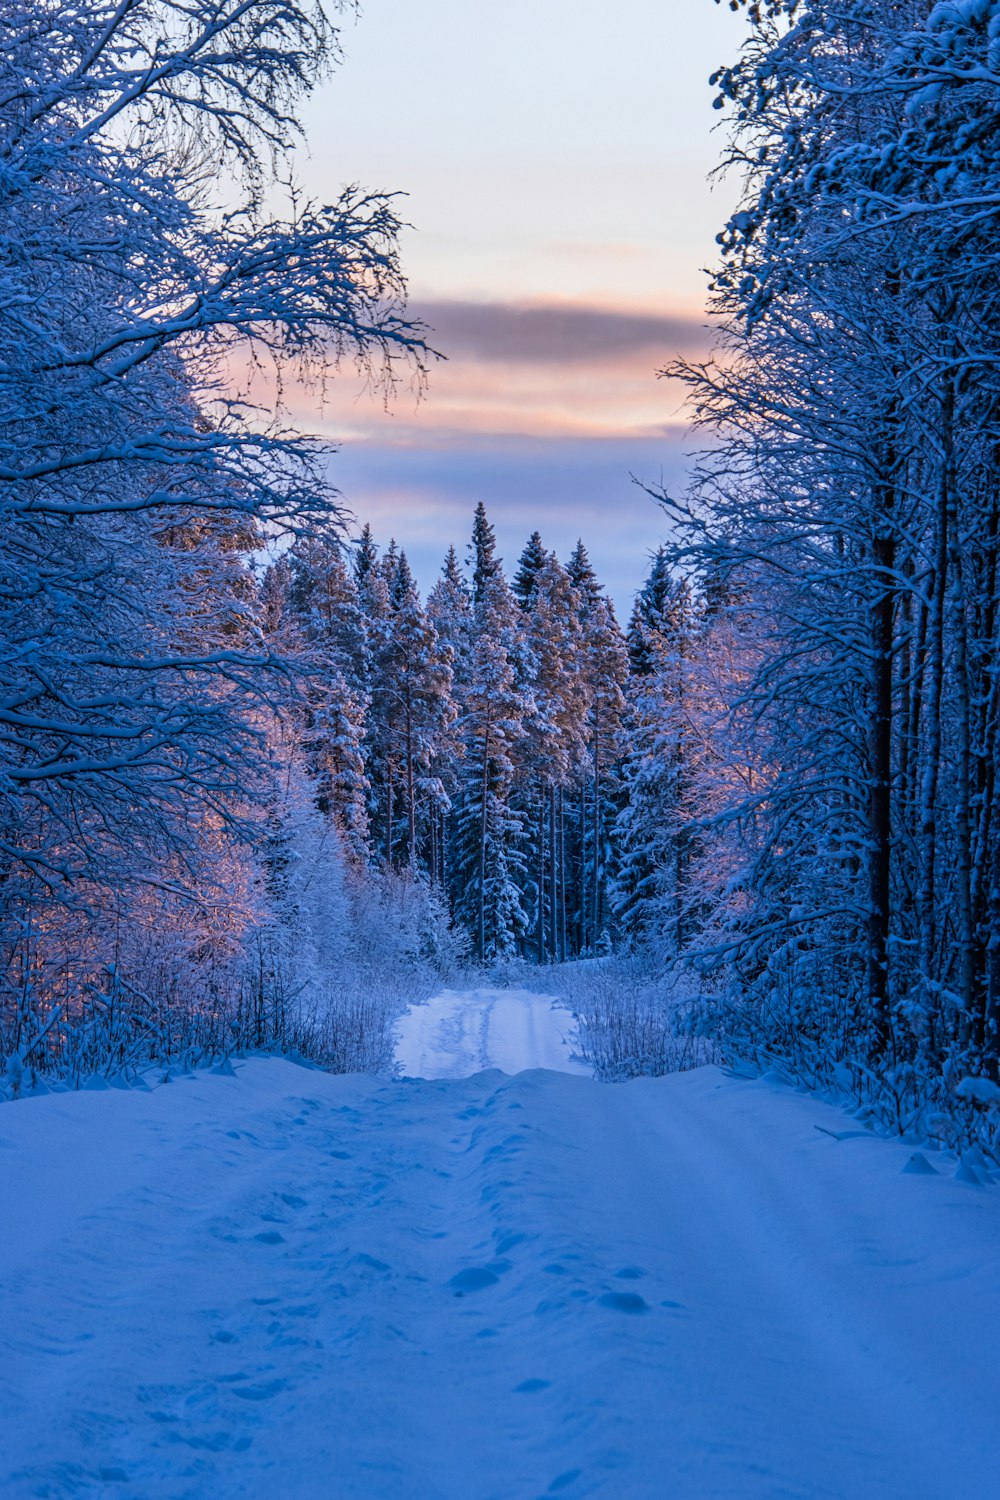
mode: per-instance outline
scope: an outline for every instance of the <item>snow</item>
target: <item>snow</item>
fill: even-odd
[[[848,1128],[837,1109],[770,1082],[737,1080],[714,1069],[611,1086],[553,1070],[392,1081],[328,1075],[273,1058],[236,1061],[234,1078],[203,1073],[150,1090],[49,1095],[0,1108],[0,1180],[6,1225],[0,1243],[0,1491],[7,1500],[38,1496],[146,1500],[530,1500],[549,1495],[614,1500],[949,1500],[995,1493],[999,1455],[1000,1191],[954,1178],[955,1162],[935,1154],[936,1174],[905,1172],[913,1147]],[[547,1045],[565,1019],[521,998],[508,1007],[490,993],[436,1001],[427,1013],[456,1019],[456,1068],[466,1066],[469,1018],[485,1000],[497,1046]],[[430,1023],[423,1059],[445,1062]]]
[[[398,1023],[396,1058],[404,1076],[425,1079],[464,1078],[492,1067],[510,1075],[533,1068],[588,1075],[590,1070],[577,1054],[579,1043],[575,1019],[556,997],[520,990],[486,987],[471,991],[445,991],[422,1005],[411,1007]]]
[[[978,1077],[964,1077],[954,1090],[958,1096],[965,1099],[974,1101],[984,1106],[995,1106],[1000,1105],[1000,1087],[990,1079]]]

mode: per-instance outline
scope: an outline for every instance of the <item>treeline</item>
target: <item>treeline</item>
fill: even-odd
[[[350,560],[337,537],[307,539],[292,546],[270,570],[262,586],[273,647],[309,663],[309,706],[302,734],[320,805],[359,860],[406,872],[440,889],[480,962],[515,955],[544,963],[602,951],[659,923],[667,883],[680,881],[684,868],[668,870],[658,847],[669,835],[655,826],[680,772],[675,762],[657,762],[655,702],[696,616],[688,587],[674,584],[661,553],[638,600],[625,638],[580,541],[564,566],[533,532],[509,583],[497,554],[494,531],[481,503],[476,510],[466,569],[451,547],[436,583],[422,602],[405,555],[392,541],[381,558],[368,527]]]
[[[714,694],[718,703],[710,752],[686,784],[689,945],[723,989],[722,1030],[736,1046],[796,1059],[797,1066],[876,1090],[904,1117],[934,1101],[953,1109],[962,1078],[997,1079],[1000,1008],[1000,824],[997,789],[1000,724],[1000,447],[997,211],[1000,189],[1000,90],[997,7],[993,3],[777,2],[747,7],[748,38],[739,62],[715,79],[733,125],[730,165],[744,177],[744,200],[726,228],[712,294],[722,345],[714,363],[669,369],[689,384],[694,410],[710,441],[688,499],[664,496],[673,520],[673,563],[699,577],[716,619],[686,688],[701,705],[679,735],[698,751],[694,729]],[[963,1097],[1000,1098],[994,1086],[971,1082]]]

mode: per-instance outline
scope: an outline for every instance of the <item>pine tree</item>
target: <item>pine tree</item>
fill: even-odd
[[[397,862],[395,844],[401,776],[400,772],[398,719],[399,705],[394,683],[392,633],[394,619],[389,584],[382,564],[369,571],[362,595],[371,654],[369,711],[366,738],[366,772],[369,783],[369,815],[373,846],[381,861],[388,866]]]
[[[459,718],[464,711],[465,692],[471,679],[471,662],[473,613],[470,593],[461,572],[455,548],[450,546],[439,577],[427,597],[427,614],[436,631],[442,646],[448,650],[452,673],[452,696]],[[435,878],[444,887],[453,903],[456,897],[454,864],[452,853],[454,816],[448,816],[442,803],[433,840],[436,859]],[[453,753],[444,759],[439,772],[443,789],[448,802],[447,812],[452,814],[461,795],[461,764],[462,742],[460,734],[454,740]]]
[[[440,826],[451,805],[439,769],[454,753],[453,725],[457,714],[452,694],[451,650],[440,638],[420,603],[414,583],[410,582],[397,607],[392,627],[392,659],[383,661],[383,671],[391,664],[398,700],[406,801],[405,851],[411,869],[420,868],[435,878],[440,864],[437,842]]]
[[[326,682],[324,699],[313,707],[311,727],[303,741],[303,749],[310,758],[318,778],[320,810],[329,814],[341,835],[344,851],[357,861],[364,862],[369,854],[368,782],[364,752],[367,700],[358,696],[355,687],[338,671],[334,671]]]
[[[427,611],[441,639],[453,649],[457,669],[466,654],[472,619],[472,603],[469,591],[461,573],[455,548],[451,545],[442,566],[441,575],[432,588],[427,599]]]
[[[533,879],[530,892],[534,913],[536,959],[565,957],[567,946],[567,876],[565,812],[565,794],[584,763],[587,707],[587,687],[581,660],[582,628],[578,611],[578,599],[565,568],[551,555],[536,577],[525,622],[527,652],[530,663],[534,710],[528,721],[528,761],[532,775],[531,860]]]
[[[578,539],[567,565],[567,569],[572,585],[581,597],[581,613],[586,613],[601,598],[602,590],[590,561],[588,552],[582,539]]]
[[[383,556],[375,566],[375,571],[385,581],[391,600],[399,565],[399,548],[395,537],[391,537],[388,545]]]
[[[451,649],[441,641],[421,603],[404,554],[390,547],[393,570],[381,566],[370,587],[371,628],[374,641],[370,733],[373,765],[371,777],[378,801],[377,824],[380,849],[387,864],[408,866],[436,877],[440,866],[439,827],[450,803],[441,776],[442,764],[455,752],[451,730],[456,714],[452,696]]]
[[[354,580],[347,567],[339,537],[317,535],[297,541],[281,561],[280,568],[285,587],[284,613],[294,624],[306,646],[308,720],[303,729],[302,748],[316,782],[318,806],[338,825],[346,851],[360,861],[368,856],[368,786],[363,748],[370,673],[369,639]]]
[[[618,852],[615,822],[620,809],[621,779],[618,766],[625,744],[624,730],[627,702],[624,689],[628,679],[629,659],[625,641],[610,602],[591,592],[592,604],[583,617],[583,659],[589,699],[588,748],[590,760],[590,784],[580,783],[581,824],[580,846],[580,948],[594,952],[609,942],[609,882],[616,873]]]
[[[679,950],[685,934],[686,883],[690,829],[686,794],[684,697],[688,659],[692,654],[697,616],[688,580],[673,578],[662,549],[655,554],[647,580],[637,599],[630,624],[628,649],[631,671],[628,686],[628,747],[622,769],[624,804],[616,824],[621,850],[612,896],[616,917],[629,937],[643,939],[664,935]]]
[[[543,544],[540,533],[536,530],[531,535],[522,552],[512,584],[512,590],[524,610],[530,608],[538,576],[548,561],[550,554]]]
[[[411,593],[415,592],[416,586],[405,552],[401,550],[397,560],[395,573],[390,585],[390,595],[393,608],[399,610],[403,603]]]
[[[456,814],[455,846],[456,904],[458,915],[473,936],[476,956],[482,961],[515,953],[524,934],[526,922],[521,893],[523,879],[522,824],[512,802],[519,748],[525,732],[523,720],[533,705],[519,683],[516,662],[518,607],[500,569],[485,580],[475,611],[469,669],[460,722],[463,750],[461,800]]]
[[[283,559],[288,569],[287,609],[298,625],[305,639],[320,650],[328,669],[338,671],[357,693],[364,694],[367,687],[367,630],[357,587],[347,566],[341,541],[334,535],[318,535],[297,541]]]
[[[472,540],[469,547],[470,563],[472,570],[472,591],[474,604],[480,605],[485,597],[488,583],[502,573],[501,560],[496,555],[496,541],[494,529],[488,520],[483,502],[479,502],[475,508]]]
[[[378,549],[375,543],[370,525],[365,523],[355,549],[353,565],[355,583],[360,591],[364,589],[368,578],[378,561]]]

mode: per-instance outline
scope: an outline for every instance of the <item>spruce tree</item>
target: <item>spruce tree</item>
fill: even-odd
[[[532,788],[524,788],[531,800],[530,834],[532,879],[529,892],[533,909],[535,953],[538,959],[565,957],[567,942],[568,871],[566,855],[565,799],[569,786],[578,776],[584,760],[587,706],[587,683],[581,668],[582,629],[577,598],[567,572],[554,556],[548,557],[536,577],[525,619],[526,652],[531,666],[534,709],[527,722]]]
[[[582,539],[578,539],[567,565],[567,571],[573,586],[581,597],[581,612],[586,613],[602,595],[602,587],[598,581]]]
[[[427,598],[427,613],[443,647],[448,650],[452,674],[452,695],[459,717],[463,713],[465,692],[470,681],[473,615],[470,592],[461,571],[455,548],[450,546],[440,574]],[[457,895],[455,887],[456,867],[452,855],[453,833],[462,792],[461,759],[462,742],[459,736],[451,754],[442,761],[439,773],[448,806],[441,804],[434,839],[435,877],[445,889],[454,905]]]
[[[551,555],[543,545],[540,533],[536,530],[530,536],[519,559],[518,568],[512,583],[512,590],[523,609],[529,609],[538,576]]]
[[[687,798],[684,698],[688,665],[694,646],[698,618],[688,580],[673,577],[662,549],[653,558],[649,576],[636,601],[629,630],[628,747],[622,769],[624,803],[616,825],[622,851],[612,897],[616,915],[628,937],[642,939],[665,936],[674,948],[681,947],[685,933],[686,883],[690,834]]]
[[[502,573],[501,561],[496,554],[496,541],[494,528],[488,521],[484,504],[480,501],[475,508],[472,538],[469,548],[472,582],[473,601],[478,606],[483,601],[488,583]]]
[[[518,681],[516,658],[519,608],[500,569],[485,581],[475,612],[467,683],[460,722],[463,746],[461,799],[456,816],[456,904],[458,916],[472,934],[476,956],[483,961],[515,953],[524,935],[522,822],[513,804],[518,752],[525,733],[524,720],[532,704]]]
[[[370,675],[369,638],[356,587],[337,536],[316,535],[297,541],[281,561],[280,575],[284,585],[284,614],[294,625],[304,644],[308,671],[306,720],[302,741],[307,763],[316,780],[318,805],[339,827],[347,852],[360,861],[368,854],[368,787],[363,750]]]
[[[355,582],[359,590],[363,589],[370,574],[378,561],[378,549],[375,543],[370,525],[365,523],[355,549],[353,565],[353,570]]]
[[[583,618],[583,660],[589,700],[588,737],[591,778],[580,787],[581,822],[580,851],[580,948],[594,952],[608,944],[610,918],[608,888],[617,866],[616,820],[620,809],[621,785],[620,760],[625,744],[624,726],[627,703],[625,692],[629,666],[626,644],[611,604],[597,595]]]

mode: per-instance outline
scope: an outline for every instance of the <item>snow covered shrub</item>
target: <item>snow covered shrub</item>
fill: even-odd
[[[289,1043],[334,1071],[385,1071],[391,1064],[393,1023],[410,1002],[425,998],[440,981],[458,971],[469,943],[464,934],[452,927],[445,905],[427,881],[406,871],[374,870],[359,862],[337,827],[316,805],[315,784],[303,767],[291,739],[274,728],[271,735],[285,758],[280,790],[272,808],[277,832],[270,851],[273,918],[270,934],[272,949],[281,955],[279,988],[289,995],[285,1029]]]
[[[581,1023],[581,1051],[599,1079],[612,1081],[641,1076],[659,1076],[696,1067],[716,1059],[712,1042],[694,1033],[691,1026],[693,991],[688,976],[656,973],[647,960],[632,957],[595,960],[557,966],[546,972],[546,983],[568,1003]]]
[[[112,907],[98,899],[75,914],[58,905],[50,915],[36,894],[0,969],[0,1089],[9,1095],[27,1092],[49,1077],[77,1086],[92,1076],[132,1076],[150,1064],[192,1063],[243,1051],[295,1051],[334,1071],[386,1071],[391,1067],[394,1021],[406,1006],[458,972],[468,941],[451,927],[445,906],[426,882],[401,872],[370,872],[352,856],[336,826],[316,805],[315,784],[300,763],[291,728],[273,720],[265,726],[277,767],[254,847],[203,837],[195,900],[180,886],[152,882],[123,890]]]
[[[356,873],[352,882],[352,949],[361,965],[404,975],[430,970],[445,979],[461,971],[469,952],[470,940],[464,930],[452,925],[444,900],[428,882],[405,871],[385,870]]]

